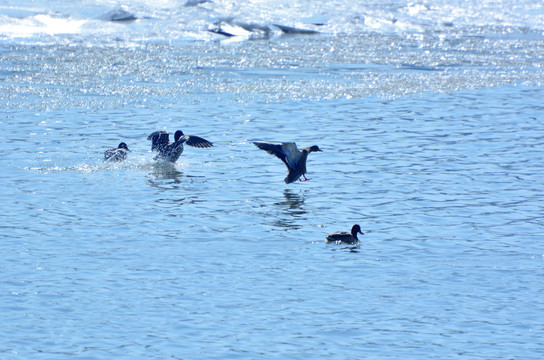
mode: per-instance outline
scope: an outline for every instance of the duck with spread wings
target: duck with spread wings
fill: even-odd
[[[214,144],[200,137],[192,135],[186,135],[180,130],[176,130],[174,137],[174,142],[169,142],[169,133],[165,131],[158,131],[154,132],[148,136],[147,140],[151,140],[152,143],[151,150],[159,152],[155,159],[158,160],[163,160],[168,162],[175,163],[183,152],[184,148],[183,143],[193,147],[202,148],[207,148],[212,146]]]
[[[321,152],[322,150],[316,145],[309,147],[303,148],[299,150],[294,142],[275,143],[262,141],[255,141],[254,143],[259,149],[264,150],[270,154],[279,158],[286,166],[288,170],[288,174],[284,181],[288,184],[293,182],[303,177],[304,181],[310,180],[305,175],[306,171],[306,163],[309,152]]]

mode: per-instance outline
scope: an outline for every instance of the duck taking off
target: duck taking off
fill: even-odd
[[[306,169],[306,163],[309,152],[322,152],[317,145],[305,148],[299,150],[294,142],[284,142],[280,144],[269,142],[257,141],[253,143],[260,149],[264,150],[270,154],[279,158],[286,166],[288,170],[288,174],[284,181],[288,184],[293,182],[302,177],[305,179],[300,181],[306,181],[310,179],[305,177]]]
[[[357,234],[365,235],[361,231],[360,225],[354,224],[351,230],[351,233],[343,231],[335,232],[327,236],[327,242],[334,242],[338,244],[344,243],[345,244],[355,244],[359,242]]]
[[[148,136],[147,140],[151,140],[152,143],[151,150],[159,152],[155,159],[158,160],[162,160],[174,163],[178,160],[184,149],[183,145],[184,143],[190,146],[200,148],[207,148],[213,146],[212,143],[200,137],[192,135],[186,135],[180,130],[176,130],[174,137],[174,142],[169,142],[169,133],[165,131],[158,131],[154,132]]]
[[[112,161],[119,162],[124,161],[127,157],[129,150],[127,145],[123,142],[121,142],[117,148],[113,148],[105,151],[104,156],[104,161]]]

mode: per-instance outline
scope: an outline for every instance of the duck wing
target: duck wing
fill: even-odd
[[[126,159],[127,158],[127,154],[126,150],[117,148],[113,148],[106,151],[105,150],[104,157],[104,161],[122,161]]]
[[[282,150],[286,157],[286,161],[289,165],[293,169],[297,168],[302,157],[302,152],[297,148],[296,143],[292,142],[284,142],[281,146]]]
[[[259,141],[255,141],[254,144],[256,146],[260,149],[265,151],[270,154],[275,156],[281,160],[287,167],[288,169],[292,169],[293,168],[289,163],[287,160],[287,155],[284,150],[282,145],[269,142]]]
[[[111,148],[113,149],[109,149],[104,152],[104,160],[108,160],[114,157],[117,149],[115,148]]]
[[[169,142],[169,133],[165,131],[157,131],[150,134],[147,138],[147,140],[151,140],[152,144],[152,146],[151,150],[153,151],[168,146]]]
[[[328,241],[339,241],[353,239],[352,234],[344,231],[339,231],[328,235],[327,238]]]
[[[207,148],[213,146],[213,143],[208,141],[205,139],[197,136],[191,135],[182,135],[182,139],[183,137],[185,139],[185,143],[190,146],[200,148]]]

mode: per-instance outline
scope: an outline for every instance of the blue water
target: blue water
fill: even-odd
[[[457,8],[443,1],[309,4],[305,2],[208,2],[188,7],[179,2],[137,3],[121,7],[141,19],[127,23],[113,23],[99,19],[108,10],[120,8],[116,2],[19,2],[0,5],[0,128],[5,138],[0,143],[1,244],[0,275],[0,359],[100,359],[104,358],[197,359],[313,358],[380,359],[539,359],[544,349],[543,333],[544,217],[544,114],[542,9],[528,1],[521,11],[504,2],[476,2]],[[296,141],[299,146],[319,145],[323,152],[309,154],[307,181],[285,185],[283,163],[252,145],[254,140]],[[200,149],[188,147],[174,166],[156,163],[147,137],[152,131],[180,129],[214,142],[214,148]],[[357,222],[365,232],[359,247],[325,243],[327,233],[350,229]],[[131,150],[126,163],[102,163],[103,151],[125,141]],[[282,25],[315,30],[321,33],[284,35],[271,25],[282,20]],[[228,37],[207,31],[220,22],[237,34]],[[247,22],[273,30],[247,32]]]

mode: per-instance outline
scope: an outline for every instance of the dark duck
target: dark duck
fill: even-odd
[[[104,156],[104,161],[108,161],[119,162],[124,161],[127,157],[129,150],[127,145],[123,142],[121,142],[117,148],[113,148],[105,151]]]
[[[365,235],[361,231],[360,225],[354,224],[351,230],[351,233],[343,231],[340,231],[332,233],[327,236],[327,242],[334,242],[338,244],[355,244],[359,243],[359,238],[358,240],[357,234]]]
[[[304,175],[307,172],[306,165],[307,158],[310,152],[321,152],[320,148],[316,145],[309,147],[303,148],[299,150],[294,142],[284,142],[280,144],[276,143],[260,141],[253,142],[259,149],[264,150],[270,154],[279,158],[286,166],[288,170],[288,174],[284,181],[288,184],[300,179],[302,177],[301,181],[305,181],[310,180]]]
[[[192,135],[185,135],[181,130],[177,130],[174,135],[174,142],[169,142],[169,133],[165,131],[158,131],[154,132],[148,136],[147,140],[151,140],[152,144],[151,149],[153,151],[157,151],[158,153],[155,159],[175,163],[183,152],[184,148],[183,143],[193,147],[202,148],[207,148],[213,146],[212,143],[200,137]]]

